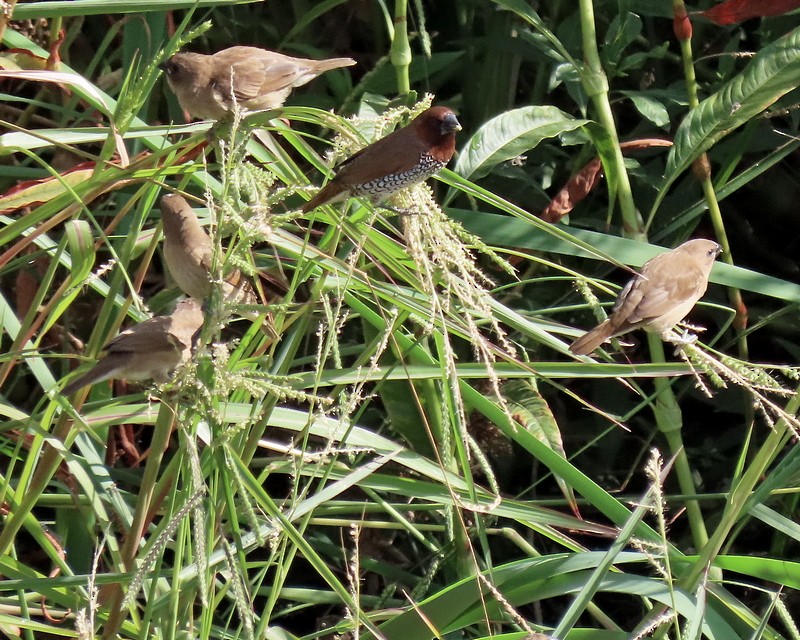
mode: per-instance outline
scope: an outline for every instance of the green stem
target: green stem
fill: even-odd
[[[158,484],[158,478],[162,460],[168,446],[178,410],[176,403],[161,402],[141,485],[142,489],[137,497],[136,508],[121,551],[121,559],[124,564],[123,571],[134,571],[135,560],[148,520],[152,518],[151,507],[155,489]],[[111,590],[109,616],[104,626],[103,638],[111,638],[116,634],[125,619],[121,604],[124,594],[121,581],[110,586]]]
[[[702,513],[698,501],[691,498],[697,495],[687,455],[682,440],[682,413],[672,390],[670,380],[665,378],[655,378],[654,383],[657,393],[655,400],[654,411],[657,423],[668,444],[670,450],[675,459],[674,468],[681,491],[686,497],[685,506],[694,544],[697,549],[703,548],[708,543],[708,535]],[[653,361],[665,361],[663,343],[658,335],[648,334],[650,351]]]
[[[790,427],[785,419],[781,418],[772,428],[764,443],[743,475],[735,481],[728,495],[727,501],[717,529],[713,533],[704,547],[698,549],[699,555],[697,559],[678,581],[676,588],[692,594],[708,569],[712,569],[713,560],[718,556],[730,533],[747,510],[751,507],[750,498],[755,487],[772,464],[777,454],[786,444],[786,437]],[[800,409],[800,387],[797,387],[794,395],[787,404],[784,412],[793,417]],[[647,628],[666,608],[660,605],[641,621],[634,632]],[[668,629],[665,625],[654,634],[653,638],[663,638]]]
[[[398,94],[403,95],[410,92],[409,68],[412,58],[408,36],[407,9],[407,0],[396,0],[395,4],[394,25],[394,33],[390,53],[390,59],[396,71]]]
[[[680,46],[689,108],[694,109],[699,105],[698,88],[693,61],[691,24],[688,20],[687,12],[683,0],[673,0],[673,10],[675,30]],[[706,153],[696,160],[693,168],[695,176],[701,183],[715,235],[723,249],[722,260],[733,266],[733,260],[721,211],[711,177],[711,169]],[[747,312],[739,288],[729,287],[728,292],[729,302],[736,312],[735,327],[739,334],[737,342],[739,358],[747,360],[749,351],[747,340],[743,334],[747,321]],[[748,421],[752,421],[752,411],[748,411],[749,415]]]
[[[773,462],[778,452],[785,444],[785,437],[790,424],[782,417],[770,431],[763,445],[743,475],[732,487],[719,525],[710,538],[708,544],[700,550],[700,556],[679,582],[679,587],[691,592],[696,586],[698,581],[720,551],[729,533],[749,506],[748,501],[754,488]],[[800,386],[785,407],[785,413],[794,416],[800,408]]]
[[[626,237],[646,241],[646,234],[634,203],[629,179],[625,166],[608,94],[608,81],[602,66],[596,40],[596,34],[592,0],[580,0],[580,9],[583,51],[586,63],[582,75],[583,85],[597,112],[597,118],[611,139],[613,146],[613,153],[604,159],[614,165],[608,175],[616,175],[616,183],[608,185],[611,192],[616,191],[623,222],[623,230]]]
[[[613,141],[614,152],[611,160],[617,180],[615,185],[609,184],[610,190],[616,190],[623,221],[623,234],[646,243],[647,235],[634,203],[630,185],[619,143],[608,94],[608,83],[601,63],[596,36],[592,0],[580,0],[583,49],[586,66],[583,75],[583,84],[597,111],[597,118]],[[655,385],[657,392],[654,413],[659,430],[663,433],[672,454],[676,459],[675,466],[682,492],[693,497],[696,492],[681,436],[682,414],[669,380],[656,378]],[[701,546],[707,541],[708,536],[698,503],[693,500],[687,500],[687,512],[695,544]],[[663,344],[657,335],[648,335],[651,361],[655,363],[665,363]]]

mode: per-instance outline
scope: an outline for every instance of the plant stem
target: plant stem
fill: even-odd
[[[394,32],[390,52],[390,59],[396,71],[398,95],[404,95],[410,91],[409,69],[412,58],[407,29],[407,0],[396,0],[395,4],[394,25]]]
[[[681,491],[687,498],[684,503],[691,530],[693,542],[697,549],[701,549],[708,543],[708,535],[700,506],[696,500],[690,499],[696,492],[687,455],[682,440],[682,413],[672,389],[670,380],[665,378],[654,378],[654,385],[657,391],[654,408],[657,423],[668,444],[670,451],[675,457],[674,468]],[[664,362],[664,345],[659,336],[654,334],[648,334],[651,359]]]
[[[629,178],[625,167],[609,99],[607,78],[603,69],[597,45],[592,0],[580,0],[580,11],[583,51],[586,63],[582,75],[583,85],[597,112],[597,119],[606,131],[612,142],[613,152],[602,159],[613,164],[612,170],[607,173],[617,177],[614,185],[609,178],[609,192],[616,192],[623,223],[623,230],[626,237],[646,241],[646,233],[634,203]]]
[[[623,221],[623,233],[628,237],[646,242],[647,235],[634,203],[629,180],[625,167],[608,95],[608,83],[601,62],[597,45],[592,0],[580,0],[583,51],[586,62],[586,68],[583,74],[583,84],[597,111],[597,117],[613,141],[613,169],[617,179],[616,184],[609,183],[609,190],[616,190]],[[675,466],[682,492],[690,496],[696,493],[681,436],[682,416],[681,411],[668,380],[655,379],[654,383],[658,392],[653,410],[659,430],[663,433],[671,452],[676,458]],[[689,499],[686,503],[687,513],[695,543],[699,548],[709,539],[698,503]],[[665,363],[663,344],[657,335],[648,335],[652,363]]]
[[[680,45],[689,108],[694,110],[699,104],[698,89],[693,61],[692,39],[692,29],[683,0],[673,0],[674,31]],[[727,264],[734,265],[721,211],[711,177],[711,169],[707,154],[703,153],[695,162],[693,166],[694,175],[701,183],[715,235],[723,249],[722,258]],[[747,323],[747,309],[744,304],[740,289],[729,286],[728,293],[729,301],[736,313],[734,326],[738,334],[737,344],[739,358],[746,360],[749,352],[747,340],[743,333]],[[752,410],[748,416],[752,421]]]

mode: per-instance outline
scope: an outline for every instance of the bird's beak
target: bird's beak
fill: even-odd
[[[459,122],[454,114],[451,113],[447,114],[442,122],[442,133],[445,134],[460,131],[462,128]]]

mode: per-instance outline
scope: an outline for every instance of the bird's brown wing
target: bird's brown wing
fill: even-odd
[[[645,294],[629,317],[628,321],[634,324],[663,316],[688,299],[701,287],[704,281],[704,274],[698,269],[684,269],[677,273],[671,270],[658,276],[653,276],[647,284]]]
[[[352,155],[337,167],[336,179],[346,184],[363,183],[406,171],[417,162],[422,152],[421,143],[408,135],[398,136],[394,135],[403,131],[402,129],[394,132],[385,137],[380,139]]]
[[[263,67],[250,61],[240,61],[230,65],[227,71],[216,75],[216,82],[223,90],[223,94],[227,96],[233,95],[237,101],[242,102],[256,98],[262,93],[261,88],[264,82],[265,74]],[[233,89],[231,82],[233,80]]]
[[[170,351],[179,352],[191,345],[185,344],[170,332],[171,318],[167,316],[158,316],[125,330],[105,345],[104,350],[110,353],[153,351]]]
[[[647,283],[640,274],[629,281],[618,296],[611,313],[609,317],[610,327],[610,334],[616,333],[622,330],[630,324],[635,324],[635,320],[631,322],[630,318],[636,314],[636,309],[641,302],[645,291],[643,285]]]
[[[295,61],[274,59],[265,63],[263,69],[263,79],[259,91],[259,95],[280,91],[288,87],[294,87],[298,81],[307,76],[309,71],[308,67],[304,65],[300,65]]]
[[[307,67],[300,67],[289,59],[270,52],[262,52],[257,56],[252,56],[232,62],[227,68],[227,77],[222,77],[226,73],[217,73],[218,82],[226,89],[226,94],[230,96],[231,78],[233,78],[233,95],[238,101],[245,102],[273,92],[280,91],[292,86],[300,78],[305,75]],[[226,68],[220,65],[219,69]]]
[[[213,253],[210,244],[204,244],[193,247],[189,252],[194,261],[205,269],[210,272],[212,264]]]

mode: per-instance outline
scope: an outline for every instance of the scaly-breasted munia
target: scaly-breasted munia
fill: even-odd
[[[171,275],[182,291],[189,296],[202,301],[210,295],[212,287],[211,273],[213,254],[211,239],[199,223],[196,213],[184,197],[178,194],[167,194],[162,197],[160,203],[163,224],[164,240],[163,250],[166,263]],[[222,294],[225,301],[236,304],[256,304],[256,298],[252,287],[238,269],[226,276],[222,284]]]
[[[294,88],[304,85],[326,71],[356,64],[352,58],[338,58],[319,60],[295,58],[260,48],[247,46],[234,46],[210,55],[194,53],[176,53],[160,66],[165,71],[168,84],[176,95],[182,108],[196,118],[217,120],[233,109],[235,104],[249,110],[273,109],[281,106]]]
[[[686,316],[706,291],[709,277],[714,261],[721,252],[721,247],[715,242],[704,239],[694,239],[686,242],[671,251],[657,255],[644,264],[639,274],[629,281],[620,294],[608,319],[573,342],[569,349],[576,355],[585,355],[591,353],[605,341],[638,328],[658,333],[665,339],[672,328]]]
[[[307,212],[321,205],[348,197],[366,197],[376,203],[407,187],[426,180],[449,162],[455,151],[455,135],[461,128],[454,112],[447,107],[437,106],[427,109],[406,126],[393,132],[362,149],[343,162],[330,182],[302,207],[302,212]]]
[[[124,331],[105,345],[104,350],[107,354],[88,372],[67,385],[62,392],[63,395],[70,395],[84,386],[112,378],[136,381],[152,379],[159,383],[167,381],[172,370],[191,357],[194,337],[203,325],[204,317],[200,303],[191,297],[180,302],[171,314],[151,318]]]

